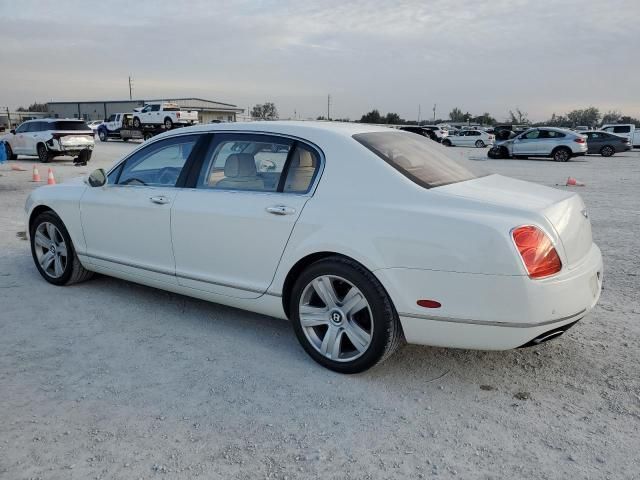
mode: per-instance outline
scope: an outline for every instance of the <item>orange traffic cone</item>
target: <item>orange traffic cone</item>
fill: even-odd
[[[32,177],[32,182],[41,182],[41,178],[37,168],[35,164],[34,164],[33,168]]]
[[[566,186],[585,186],[585,184],[576,180],[576,179],[572,177],[568,177],[566,184]]]
[[[55,185],[56,183],[54,176],[53,171],[50,167],[48,170],[48,175],[47,184],[50,185]]]

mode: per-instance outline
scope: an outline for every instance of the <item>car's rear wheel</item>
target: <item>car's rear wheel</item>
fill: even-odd
[[[475,145],[477,148],[481,148],[485,147],[485,143],[481,140],[477,140],[475,143]]]
[[[50,283],[57,285],[67,285],[80,282],[88,279],[94,274],[82,266],[78,258],[68,232],[60,218],[50,210],[39,214],[32,224],[30,232],[32,257],[38,270],[44,279]]]
[[[555,161],[562,162],[568,162],[571,157],[571,151],[567,148],[558,148],[553,154],[553,158]]]
[[[104,142],[108,141],[108,136],[107,132],[103,130],[99,130],[98,134],[99,138],[102,142]]]
[[[337,256],[321,260],[309,266],[299,277],[293,286],[290,305],[291,319],[296,336],[308,354],[317,362],[327,368],[342,373],[357,373],[368,369],[387,358],[398,348],[402,335],[398,316],[387,293],[377,279],[361,265],[349,259]]]
[[[611,146],[607,145],[603,147],[602,148],[600,152],[603,157],[609,157],[615,154],[615,149]]]
[[[171,118],[167,117],[164,121],[164,125],[167,130],[169,130],[173,128],[173,122]]]
[[[443,141],[442,139],[442,144],[449,147],[452,146],[452,142],[448,139],[444,139]]]
[[[50,161],[52,157],[51,153],[49,151],[44,143],[39,143],[37,146],[37,152],[39,159],[42,163],[46,163]]]

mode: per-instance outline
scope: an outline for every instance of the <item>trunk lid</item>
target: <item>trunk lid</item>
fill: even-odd
[[[579,195],[573,192],[566,191],[498,175],[492,175],[448,185],[436,188],[438,192],[470,199],[508,208],[530,211],[543,215],[552,225],[561,242],[564,255],[563,262],[567,262],[569,267],[576,265],[588,254],[592,244],[592,237],[591,226],[584,203]],[[523,218],[523,225],[528,220]]]

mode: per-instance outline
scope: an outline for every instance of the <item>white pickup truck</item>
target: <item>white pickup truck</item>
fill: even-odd
[[[133,128],[140,128],[144,125],[163,125],[168,130],[172,128],[176,124],[193,124],[198,123],[198,115],[197,111],[183,111],[177,104],[165,102],[154,102],[143,105],[144,107],[134,109],[133,116]]]
[[[640,148],[640,129],[632,124],[608,124],[602,126],[601,130],[616,135],[623,137],[628,139],[630,144],[635,148]]]

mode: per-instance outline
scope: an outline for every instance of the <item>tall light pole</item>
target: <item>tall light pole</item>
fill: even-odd
[[[434,104],[433,111],[433,122],[435,125],[436,115],[436,104]]]
[[[417,123],[420,124],[421,110],[421,106],[419,103],[418,108],[418,112]]]
[[[331,96],[329,93],[327,100],[327,120],[330,120],[330,110],[331,100]]]
[[[128,78],[129,84],[129,88],[130,100],[132,100],[132,78],[130,75]]]

